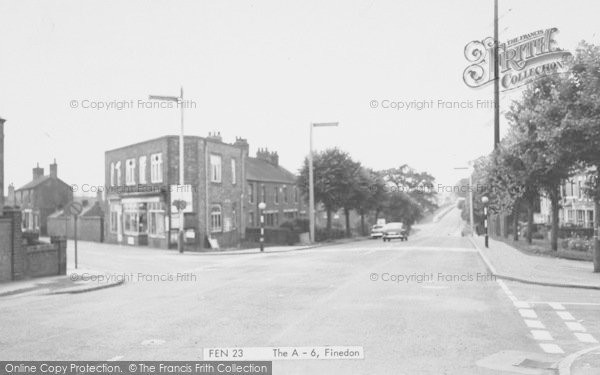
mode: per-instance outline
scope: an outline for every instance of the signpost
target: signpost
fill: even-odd
[[[74,243],[75,265],[75,269],[79,268],[78,267],[78,262],[77,239],[77,227],[78,217],[81,213],[83,209],[82,203],[77,202],[72,202],[66,207],[65,213],[71,214],[74,219]],[[65,237],[67,234],[65,232]]]

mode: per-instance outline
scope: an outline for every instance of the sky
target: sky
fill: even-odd
[[[179,131],[179,111],[175,108],[147,108],[149,95],[178,95],[181,86],[190,105],[185,112],[185,134],[204,136],[217,130],[230,143],[238,136],[248,139],[251,155],[261,146],[279,152],[280,164],[296,173],[309,149],[309,123],[337,121],[340,127],[315,129],[315,150],[338,147],[369,168],[391,168],[405,164],[432,174],[441,185],[452,185],[467,172],[455,169],[493,149],[493,107],[461,108],[452,102],[466,103],[493,99],[492,85],[476,89],[467,87],[461,78],[468,63],[463,54],[466,43],[493,35],[493,0],[430,1],[424,0],[294,1],[156,1],[16,1],[0,0],[0,117],[5,118],[5,186],[13,182],[17,188],[31,180],[31,169],[38,163],[47,170],[53,159],[57,160],[59,177],[69,184],[104,185],[104,151]],[[541,29],[558,26],[557,42],[563,49],[574,50],[580,40],[600,43],[596,30],[598,7],[593,0],[557,1],[500,0],[500,41]],[[419,110],[382,108],[383,103],[433,101],[433,107]],[[519,89],[500,96],[502,112],[520,93]],[[507,124],[502,120],[501,130],[504,135]],[[96,108],[102,104],[111,108]]]

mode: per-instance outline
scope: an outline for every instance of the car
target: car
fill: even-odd
[[[381,238],[383,234],[382,231],[384,225],[378,224],[371,226],[370,238],[372,239]]]
[[[406,228],[403,223],[399,222],[393,222],[386,224],[382,230],[382,238],[384,242],[389,241],[393,239],[399,239],[402,241],[408,240],[408,232]]]

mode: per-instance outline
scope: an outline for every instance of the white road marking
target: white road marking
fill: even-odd
[[[538,316],[537,315],[534,310],[530,309],[520,309],[518,310],[522,317],[525,318],[537,319]]]
[[[558,302],[538,301],[525,301],[531,304],[549,304],[547,305],[556,304],[561,305],[586,306],[600,306],[600,303],[586,302]]]
[[[586,332],[586,330],[584,326],[577,322],[572,322],[568,321],[564,323],[567,325],[567,326],[571,331]]]
[[[586,343],[598,343],[598,342],[591,334],[585,333],[579,333],[575,332],[574,334],[577,338],[580,341]]]
[[[554,341],[553,337],[551,335],[548,331],[544,330],[531,330],[531,333],[534,339],[540,341]]]
[[[560,303],[552,302],[547,303],[554,309],[557,310],[565,310],[565,307]]]
[[[526,303],[528,302],[517,301],[515,302],[514,303],[515,307],[520,308],[531,308],[530,304]]]
[[[563,354],[564,352],[558,345],[554,344],[544,343],[539,343],[540,347],[547,353],[552,354]]]
[[[546,328],[542,322],[538,320],[523,319],[528,327],[531,328],[545,329]]]
[[[564,320],[575,320],[571,313],[564,311],[557,311],[557,314]]]

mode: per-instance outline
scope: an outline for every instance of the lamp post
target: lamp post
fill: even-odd
[[[313,156],[313,127],[336,127],[340,124],[337,122],[330,122],[328,123],[310,123],[309,159],[309,219],[310,241],[315,243],[315,209],[314,186]]]
[[[264,209],[266,208],[266,204],[264,202],[260,202],[258,206],[260,213],[260,251],[263,252],[264,250]]]
[[[184,103],[183,88],[180,87],[180,97],[170,96],[164,96],[150,95],[148,100],[168,101],[178,103],[181,113],[181,118],[179,140],[179,184],[181,189],[183,189],[182,185],[184,185]],[[179,211],[179,220],[178,243],[178,249],[180,253],[183,253],[184,224],[184,212],[181,208]]]
[[[488,226],[488,204],[489,200],[487,196],[482,196],[481,200],[484,206],[484,219],[485,239],[485,247],[487,248],[489,247]]]

